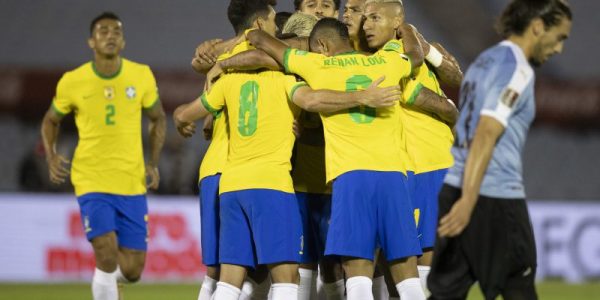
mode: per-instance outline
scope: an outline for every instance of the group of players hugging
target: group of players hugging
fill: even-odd
[[[207,267],[198,300],[274,299],[406,299],[465,299],[472,284],[478,281],[487,300],[502,294],[505,299],[535,299],[535,248],[522,185],[520,150],[534,115],[533,68],[561,50],[572,26],[569,6],[560,0],[512,1],[500,19],[500,30],[505,40],[482,53],[464,76],[455,58],[438,43],[430,43],[406,19],[402,0],[346,0],[340,22],[341,0],[294,0],[296,13],[276,13],[274,0],[230,0],[227,16],[237,35],[233,38],[200,43],[191,62],[194,70],[207,76],[202,96],[175,109],[173,117],[179,135],[190,137],[196,133],[196,121],[204,119],[202,129],[210,144],[199,170],[202,261]],[[51,179],[60,184],[71,174],[88,239],[92,242],[97,264],[92,284],[94,299],[118,299],[120,283],[139,281],[145,260],[147,227],[146,187],[158,187],[158,161],[165,135],[165,116],[150,68],[119,57],[124,45],[122,23],[116,15],[107,12],[92,21],[88,43],[94,52],[94,60],[64,75],[42,126]],[[65,165],[68,161],[54,150],[61,117],[74,111],[80,138],[70,172]],[[151,158],[144,168],[140,119],[143,111],[149,118]],[[460,88],[460,112],[441,87]]]

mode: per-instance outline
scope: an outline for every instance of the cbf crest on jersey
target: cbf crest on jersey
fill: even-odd
[[[125,93],[128,99],[132,100],[133,99],[136,97],[136,90],[134,86],[129,86],[125,88]]]
[[[112,100],[113,99],[115,95],[115,91],[114,87],[110,86],[106,86],[105,88],[104,86],[104,95],[105,99],[110,100]]]

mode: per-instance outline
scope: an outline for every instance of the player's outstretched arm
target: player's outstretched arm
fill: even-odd
[[[395,105],[400,98],[401,94],[401,89],[399,85],[383,88],[377,87],[385,79],[385,75],[371,84],[366,90],[353,92],[344,92],[329,90],[314,90],[307,86],[302,87],[297,89],[293,96],[292,101],[297,105],[307,111],[311,112],[330,113],[362,105],[373,107],[389,107]]]
[[[161,103],[157,101],[151,108],[144,110],[145,114],[149,119],[149,128],[150,150],[151,154],[150,159],[146,166],[146,172],[151,181],[148,184],[148,188],[157,189],[159,185],[160,177],[158,169],[158,165],[166,134],[166,117]]]
[[[422,47],[422,50],[425,55],[425,60],[427,60],[434,69],[435,72],[443,83],[450,87],[460,87],[462,81],[463,75],[462,71],[455,57],[452,55],[438,43],[431,44],[411,25]]]
[[[411,106],[416,107],[436,115],[445,122],[451,127],[453,127],[457,120],[459,115],[459,111],[451,100],[439,95],[432,91],[427,88],[423,87],[419,92]]]
[[[415,27],[407,23],[405,23],[398,28],[398,36],[402,37],[404,48],[404,54],[410,58],[411,64],[412,69],[411,74],[414,78],[424,61],[424,56],[422,47],[416,31]]]
[[[191,65],[194,70],[199,73],[205,74],[213,67],[216,62],[218,57],[222,54],[235,46],[239,41],[239,37],[234,37],[234,38],[224,41],[220,39],[213,39],[202,43],[198,45],[195,51],[194,57],[192,58]]]
[[[440,219],[440,224],[437,232],[443,237],[452,237],[460,234],[468,224],[473,210],[476,205],[481,184],[494,150],[497,141],[503,133],[505,128],[499,121],[492,117],[482,115],[471,144],[465,167],[465,171],[462,188],[462,196],[452,207],[448,213]]]
[[[442,82],[451,87],[460,87],[463,78],[463,74],[459,64],[455,57],[448,52],[441,44],[437,43],[432,43],[430,49],[434,49],[438,51],[443,57],[441,65],[435,68],[435,70],[439,77]]]
[[[209,115],[210,113],[204,106],[202,103],[201,96],[192,102],[185,104],[181,105],[174,110],[173,118],[177,129],[180,135],[187,138],[192,136],[195,132],[195,123],[196,121]]]
[[[70,162],[67,159],[56,153],[56,144],[59,132],[60,124],[63,118],[63,115],[59,114],[51,107],[46,113],[43,119],[41,129],[41,134],[49,170],[50,181],[56,184],[64,183],[68,176],[70,171],[64,166]]]
[[[284,60],[285,52],[289,47],[287,44],[279,40],[265,32],[257,29],[246,32],[246,37],[249,42],[257,48],[264,51],[278,62],[279,65],[284,65]]]
[[[250,50],[235,55],[227,59],[221,61],[215,62],[221,69],[226,70],[230,69],[243,71],[248,70],[255,70],[264,68],[274,70],[281,70],[282,66],[272,57],[265,52],[261,50]]]

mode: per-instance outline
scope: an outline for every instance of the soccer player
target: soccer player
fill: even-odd
[[[302,83],[297,83],[293,76],[287,76],[280,72],[264,71],[226,74],[216,82],[209,91],[196,101],[177,109],[174,115],[179,130],[187,130],[193,121],[205,116],[210,112],[214,114],[224,113],[227,119],[230,136],[229,155],[220,180],[220,212],[219,261],[221,265],[220,280],[214,295],[215,299],[238,299],[247,268],[254,268],[257,264],[268,265],[273,283],[271,291],[273,299],[293,299],[297,298],[298,262],[302,249],[301,226],[299,210],[293,191],[290,169],[291,148],[294,140],[292,129],[295,110],[289,99],[308,109],[342,109],[361,104],[364,99],[387,106],[394,105],[399,93],[399,88],[377,89],[373,88],[365,93],[313,92]],[[273,9],[262,1],[245,3],[246,13],[235,29],[239,35],[249,28],[263,28],[273,35],[275,30]],[[241,49],[250,49],[246,42],[235,47]]]
[[[400,138],[399,106],[377,109],[360,106],[342,112],[321,114],[325,130],[327,181],[333,183],[332,214],[325,254],[344,256],[343,263],[347,278],[346,288],[349,299],[372,299],[371,284],[374,253],[377,243],[381,244],[391,264],[392,272],[400,290],[400,294],[409,299],[425,299],[417,276],[416,256],[421,254],[411,205],[406,190],[398,187],[405,187],[404,161],[401,157],[400,146],[403,142]],[[246,35],[252,44],[265,51],[285,67],[287,71],[300,75],[314,88],[330,88],[342,91],[359,90],[369,85],[375,77],[386,75],[384,85],[394,84],[411,74],[411,66],[407,58],[394,50],[398,48],[393,45],[371,56],[355,52],[351,46],[346,27],[336,19],[327,18],[319,21],[311,33],[310,48],[324,54],[317,54],[288,48],[285,44],[259,31],[251,31]]]
[[[419,259],[419,274],[424,287],[431,262],[432,252],[435,240],[437,223],[437,200],[447,169],[454,163],[450,151],[453,141],[453,134],[451,128],[459,114],[453,103],[445,99],[438,83],[436,75],[428,68],[428,64],[424,64],[419,67],[414,80],[410,80],[405,86],[405,93],[408,100],[402,103],[403,107],[403,133],[406,138],[406,149],[409,158],[408,177],[409,193],[416,209],[415,214],[421,246],[424,253]],[[390,39],[395,38],[396,27],[406,26],[403,4],[397,0],[367,0],[364,12],[365,17],[363,27],[368,46],[375,49],[381,48]],[[440,96],[436,104],[440,109],[425,107],[420,107],[413,105],[415,99],[410,95],[424,87]],[[450,77],[458,77],[462,74],[458,68],[457,74]],[[402,31],[410,31],[411,27]]]
[[[74,155],[71,171],[71,179],[80,208],[86,235],[94,250],[96,265],[92,283],[93,298],[99,300],[118,299],[117,282],[135,282],[140,279],[146,258],[148,213],[145,188],[157,189],[159,182],[158,163],[165,136],[165,115],[160,102],[155,80],[149,67],[122,58],[120,54],[125,45],[122,22],[114,13],[106,12],[92,20],[88,44],[95,54],[93,60],[63,75],[58,84],[55,97],[43,120],[41,130],[48,162],[50,179],[55,183],[64,183],[70,172],[66,169],[67,160],[55,151],[60,122],[66,114],[74,113],[79,136],[79,142]],[[149,118],[150,146],[150,159],[145,168],[142,148],[141,125],[142,111]],[[146,186],[146,175],[150,180]]]
[[[431,299],[465,299],[472,284],[477,280],[486,299],[494,299],[500,294],[506,299],[537,299],[534,283],[536,268],[536,255],[534,239],[526,204],[522,176],[522,165],[521,156],[528,129],[535,116],[534,85],[534,71],[532,66],[539,66],[552,56],[562,52],[564,42],[570,34],[572,16],[569,6],[561,0],[530,1],[516,0],[510,3],[499,18],[499,30],[505,40],[482,53],[468,69],[460,93],[461,113],[456,127],[457,137],[452,151],[456,164],[450,169],[439,197],[440,219],[431,272],[428,279],[428,285],[432,295]]]
[[[294,0],[294,6],[297,11],[313,15],[320,19],[323,18],[337,18],[339,14],[340,0]]]

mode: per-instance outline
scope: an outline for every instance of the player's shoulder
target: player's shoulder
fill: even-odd
[[[393,39],[389,41],[380,49],[383,51],[391,51],[399,53],[404,53],[404,48],[403,43],[401,40]]]
[[[498,44],[498,52],[499,66],[501,72],[514,84],[523,85],[527,85],[534,79],[535,75],[534,71],[521,49],[514,43],[508,41],[504,41]]]
[[[75,68],[65,72],[61,77],[60,82],[59,80],[60,85],[67,85],[71,83],[79,82],[88,78],[94,75],[93,67],[91,61],[84,63],[79,66]]]
[[[149,65],[134,61],[124,58],[122,58],[122,68],[127,69],[131,71],[142,72],[151,72],[150,66]]]

